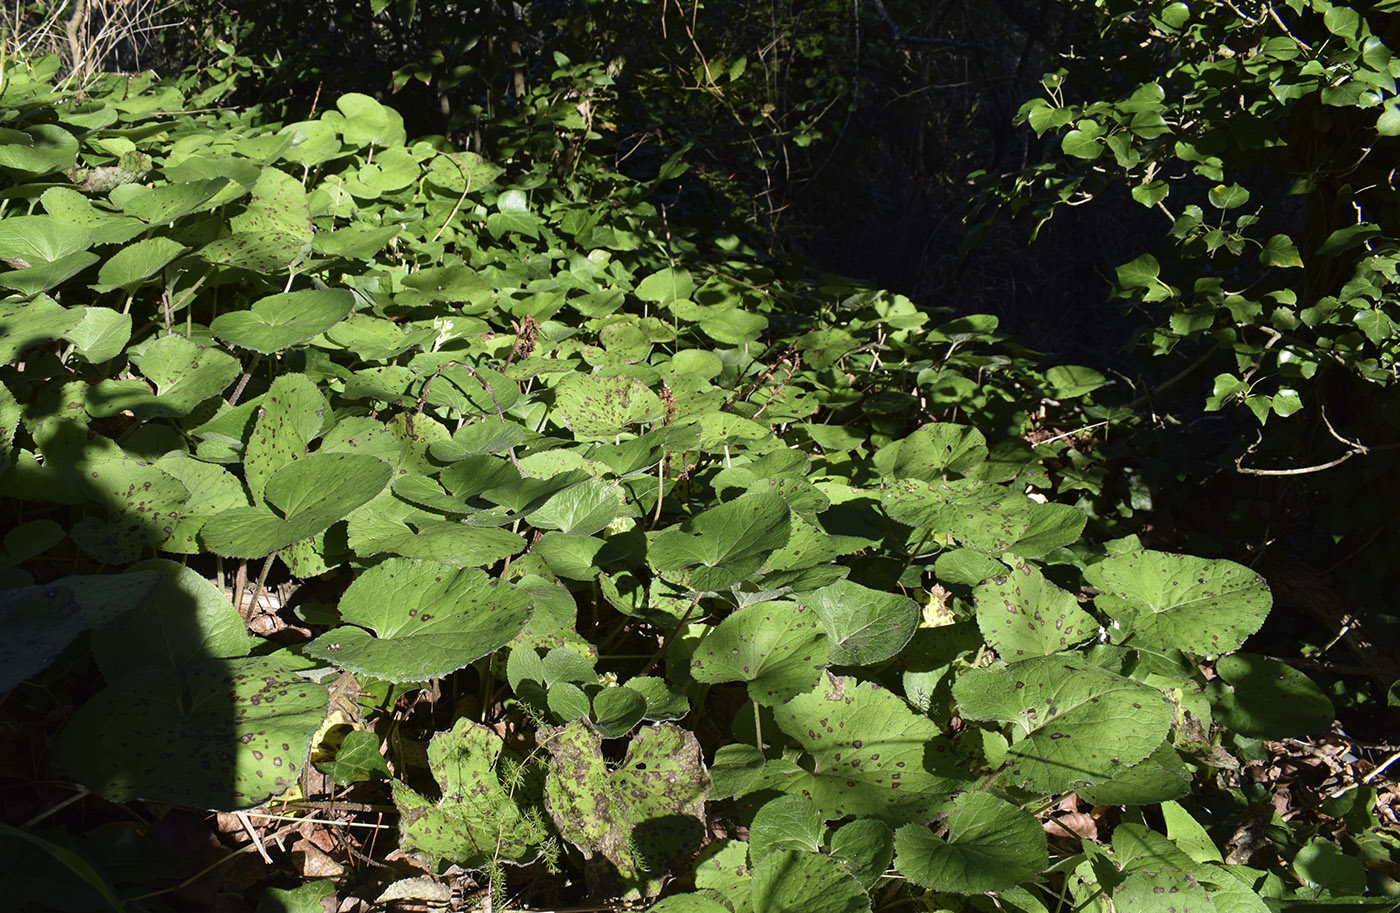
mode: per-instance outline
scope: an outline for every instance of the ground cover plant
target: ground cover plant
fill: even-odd
[[[365,94],[325,95],[303,120],[282,123],[255,109],[207,109],[204,80],[102,75],[74,91],[43,56],[7,67],[1,92],[0,278],[0,486],[12,524],[4,538],[0,678],[9,743],[0,863],[14,903],[36,909],[549,909],[572,904],[689,913],[886,910],[1270,910],[1393,907],[1396,841],[1382,777],[1359,778],[1344,758],[1316,771],[1280,770],[1279,743],[1328,733],[1333,704],[1301,671],[1245,648],[1273,603],[1263,578],[1235,561],[1170,553],[1087,526],[1093,431],[1134,416],[1100,371],[1047,359],[999,333],[995,317],[919,307],[903,296],[772,263],[737,233],[702,232],[672,221],[653,200],[688,169],[682,152],[638,178],[587,152],[594,126],[576,99],[612,77],[559,56],[529,94],[528,133],[497,163],[439,136],[411,137],[395,109]]]

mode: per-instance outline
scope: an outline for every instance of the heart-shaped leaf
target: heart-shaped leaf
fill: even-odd
[[[348,315],[355,302],[351,292],[341,289],[313,289],[275,295],[263,298],[253,304],[250,310],[226,312],[215,318],[209,330],[224,342],[264,354],[271,354],[305,342],[324,332]]]
[[[691,675],[699,682],[743,681],[748,683],[749,694],[756,703],[771,706],[791,699],[815,686],[828,660],[828,638],[816,613],[794,602],[769,602],[750,605],[738,610],[709,631],[694,653],[691,664]]]
[[[268,479],[266,493],[268,501],[278,512],[262,507],[235,508],[218,513],[205,523],[199,537],[213,553],[238,558],[257,558],[285,548],[298,541],[321,533],[376,496],[387,485],[391,472],[389,465],[371,456],[345,453],[318,453],[284,466]]]
[[[668,722],[645,728],[633,736],[621,765],[610,771],[602,752],[601,737],[586,722],[574,721],[561,728],[541,727],[539,738],[550,759],[545,801],[559,833],[590,859],[596,853],[613,865],[627,897],[654,896],[670,874],[688,869],[691,855],[704,836],[704,806],[709,780],[695,736]]]
[[[529,595],[478,570],[454,568],[432,562],[393,558],[362,573],[347,589],[340,603],[340,616],[346,624],[320,636],[305,647],[305,652],[347,670],[394,682],[423,681],[444,676],[504,647],[524,629],[534,607]]]
[[[869,913],[870,899],[861,885],[849,871],[832,857],[816,852],[788,849],[780,849],[764,857],[753,869],[751,896],[754,913]]]
[[[838,665],[872,666],[885,661],[898,654],[914,634],[920,619],[920,609],[913,599],[900,595],[873,590],[847,580],[842,580],[831,585],[802,595],[800,601],[814,610],[824,626],[831,643],[830,663]]]
[[[948,820],[948,837],[946,841],[938,838],[923,824],[910,824],[900,829],[895,836],[896,866],[911,882],[936,891],[966,894],[1004,891],[1037,877],[1049,862],[1045,833],[1034,816],[987,792],[970,792],[955,798]]]
[[[999,484],[966,479],[931,483],[916,479],[905,479],[894,482],[882,491],[881,500],[886,511],[892,519],[913,527],[948,533],[966,545],[983,550],[998,551],[1008,548],[1027,531],[1030,520],[1030,501],[1023,495]]]
[[[599,376],[574,373],[561,380],[556,387],[555,411],[580,441],[610,439],[636,423],[654,421],[665,413],[659,397],[644,384],[634,378],[623,375]]]

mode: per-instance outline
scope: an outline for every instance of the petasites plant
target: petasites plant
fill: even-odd
[[[53,92],[42,66],[5,74],[0,164],[10,182],[0,219],[4,397],[0,397],[0,486],[24,522],[3,540],[4,682],[41,762],[105,800],[244,812],[272,801],[286,817],[318,810],[365,816],[379,836],[356,854],[437,877],[472,870],[501,895],[550,872],[601,902],[651,902],[661,911],[861,911],[909,904],[944,909],[1262,909],[1367,903],[1330,832],[1270,829],[1280,855],[1223,855],[1223,841],[1258,806],[1237,770],[1264,737],[1307,735],[1331,722],[1327,697],[1290,669],[1287,693],[1309,712],[1289,720],[1262,707],[1279,664],[1238,652],[1266,620],[1270,592],[1247,567],[1084,538],[1085,515],[1060,502],[1018,415],[1047,397],[1074,424],[1105,379],[1075,365],[1052,373],[997,335],[995,318],[922,311],[901,296],[775,270],[731,237],[716,246],[663,219],[650,196],[686,169],[678,156],[641,181],[583,158],[572,190],[550,179],[550,162],[523,154],[496,165],[436,137],[410,140],[398,114],[370,96],[344,95],[306,122],[266,123],[257,111],[181,113],[180,90],[149,75],[95,80],[82,99]],[[55,853],[128,897],[157,891],[86,843]],[[1047,841],[1057,811],[1082,808],[1099,839]],[[296,591],[269,609],[265,583]],[[374,890],[427,890],[409,879]]]

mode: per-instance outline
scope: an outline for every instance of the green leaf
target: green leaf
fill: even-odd
[[[279,232],[244,232],[211,241],[195,252],[197,256],[213,264],[225,265],[258,273],[282,273],[301,260],[310,249],[310,243],[295,235]]]
[[[819,853],[788,849],[781,849],[768,855],[754,867],[752,878],[752,901],[754,913],[869,913],[871,900],[855,877],[833,858]]]
[[[598,854],[614,866],[625,897],[655,897],[667,875],[688,870],[691,855],[704,836],[703,816],[708,779],[695,736],[669,722],[641,729],[630,741],[622,764],[610,772],[601,749],[601,738],[586,722],[574,721],[561,728],[540,727],[539,741],[549,756],[545,803],[560,835],[582,852],[586,860]]]
[[[312,289],[275,295],[259,299],[247,310],[225,312],[214,319],[209,330],[224,342],[264,354],[271,354],[306,342],[329,329],[348,315],[354,304],[354,294],[344,289]]]
[[[329,408],[324,396],[310,379],[300,374],[283,374],[273,381],[258,409],[258,418],[247,444],[244,461],[245,480],[256,504],[262,504],[267,480],[277,471],[304,456],[310,444],[322,431]]]
[[[849,822],[836,830],[831,839],[831,855],[843,864],[867,890],[872,889],[885,874],[893,858],[894,848],[894,834],[887,825],[880,821],[866,818]]]
[[[14,270],[0,274],[0,287],[11,289],[23,295],[34,296],[55,288],[99,261],[99,256],[87,250],[68,255],[51,262],[33,265],[29,268]],[[0,354],[15,343],[0,344]],[[5,311],[0,310],[0,317],[4,316]]]
[[[493,730],[467,719],[459,719],[450,731],[434,735],[427,749],[428,766],[441,792],[436,801],[422,796],[399,779],[392,780],[393,798],[400,815],[400,839],[405,852],[426,862],[436,872],[454,864],[468,868],[482,868],[502,860],[523,864],[534,858],[544,834],[538,813],[520,804],[501,778],[507,768],[501,762],[514,756],[504,750],[503,741]]]
[[[768,801],[755,814],[749,826],[750,863],[755,865],[771,852],[780,849],[806,850],[812,852],[821,852],[825,828],[825,821],[820,811],[806,798],[796,795],[786,795]]]
[[[553,495],[530,514],[530,523],[537,528],[557,530],[570,535],[589,536],[605,528],[617,515],[621,506],[616,485],[597,479],[589,479],[579,484],[573,485]]]
[[[1105,147],[1100,141],[1100,134],[1078,129],[1074,129],[1067,132],[1062,138],[1061,147],[1066,154],[1085,160],[1094,160],[1101,156]]]
[[[717,311],[711,309],[700,321],[700,328],[707,336],[724,345],[731,346],[742,346],[756,341],[770,323],[764,315],[745,310],[734,308]]]
[[[1044,832],[1034,816],[987,792],[970,792],[955,798],[948,820],[948,839],[940,840],[924,824],[909,824],[895,834],[896,865],[901,874],[916,884],[938,891],[965,894],[1004,891],[1037,877],[1048,864],[1048,850]]]
[[[1383,233],[1378,225],[1367,223],[1361,223],[1333,231],[1318,249],[1317,254],[1324,257],[1332,257],[1362,245],[1367,241],[1378,236]]]
[[[434,561],[453,566],[486,566],[524,551],[526,543],[519,535],[500,529],[471,526],[418,510],[388,495],[387,500],[377,500],[350,517],[348,525],[348,544],[361,557],[389,554]]]
[[[1071,545],[1078,541],[1087,522],[1087,516],[1076,507],[1051,502],[1042,504],[1032,502],[1030,521],[1024,533],[1007,551],[1026,558],[1042,557],[1057,548]]]
[[[105,261],[99,271],[98,282],[90,286],[97,292],[104,293],[118,288],[131,291],[171,262],[185,250],[185,246],[168,238],[156,237],[139,241],[127,246]]]
[[[830,640],[830,663],[838,665],[875,666],[897,655],[912,637],[920,619],[920,609],[913,599],[900,595],[873,590],[847,580],[843,580],[801,596],[800,602],[814,610]],[[813,681],[801,690],[809,690]]]
[[[332,231],[316,233],[312,239],[313,251],[327,256],[363,260],[373,260],[383,247],[402,232],[402,225],[379,226],[352,224]]]
[[[699,893],[672,895],[662,899],[647,909],[647,913],[734,913],[730,909],[711,897]]]
[[[21,352],[33,346],[47,343],[63,338],[81,322],[85,315],[79,308],[65,309],[51,298],[41,297],[28,302],[12,300],[0,303],[0,323],[6,331],[0,337],[0,363],[9,363],[15,361]]]
[[[988,449],[984,435],[974,428],[948,422],[925,426],[897,443],[881,449],[874,458],[874,465],[889,477],[919,479],[932,483],[943,481],[949,472],[965,475],[988,458]]]
[[[1145,184],[1132,186],[1131,195],[1134,200],[1144,206],[1150,208],[1156,205],[1168,196],[1170,189],[1166,181],[1158,179]]]
[[[186,416],[201,403],[221,393],[237,378],[240,372],[239,362],[225,352],[211,346],[202,346],[182,336],[166,335],[152,340],[134,360],[144,377],[156,387],[154,396],[129,406],[138,417],[147,418]]]
[[[711,800],[730,798],[742,794],[755,781],[762,771],[765,762],[763,754],[756,746],[737,743],[723,746],[716,751],[710,773],[712,780],[710,795]]]
[[[1240,207],[1246,204],[1250,197],[1248,190],[1237,184],[1228,185],[1220,184],[1211,188],[1207,194],[1210,204],[1218,209],[1227,210]]]
[[[253,233],[275,233],[295,238],[304,244],[312,242],[313,232],[305,191],[301,182],[273,167],[264,167],[250,190],[250,197],[245,211],[231,218],[229,224],[234,234]]]
[[[708,632],[695,651],[691,663],[691,674],[699,682],[745,681],[754,703],[771,706],[788,700],[815,687],[828,659],[828,639],[818,618],[804,606],[789,602],[765,602],[742,607]]]
[[[634,423],[655,421],[663,416],[665,411],[658,396],[640,381],[624,375],[598,376],[575,373],[567,376],[556,385],[555,413],[571,429],[578,440],[588,441],[609,439],[626,430]]]
[[[687,570],[687,584],[697,590],[716,591],[732,586],[753,575],[774,551],[786,544],[790,533],[789,507],[783,499],[773,494],[755,493],[745,495],[710,509],[677,526],[670,527],[651,540],[648,551],[648,562],[659,571]]]
[[[186,215],[204,210],[216,204],[210,202],[231,184],[226,176],[203,180],[165,184],[143,190],[126,198],[123,207],[124,212],[147,223],[162,225],[172,223]]]
[[[679,300],[690,298],[694,290],[694,284],[690,273],[683,269],[664,269],[646,276],[638,283],[635,294],[642,300],[668,306]]]
[[[0,167],[24,177],[32,178],[66,170],[76,163],[79,144],[72,134],[55,124],[38,124],[20,132],[28,137],[29,142],[0,145]]]
[[[1151,287],[1159,283],[1160,265],[1156,258],[1149,254],[1143,254],[1133,260],[1116,268],[1116,272],[1118,284],[1126,289]]]
[[[6,636],[0,646],[0,688],[7,691],[44,669],[87,627],[73,591],[60,586],[28,586],[19,588],[0,590],[0,624],[4,625]]]
[[[1333,706],[1324,693],[1302,672],[1283,663],[1253,654],[1239,653],[1220,658],[1216,664],[1219,682],[1211,682],[1209,693],[1214,717],[1222,725],[1244,736],[1271,739],[1304,736],[1326,731],[1334,718]]]
[[[163,551],[181,554],[197,554],[203,551],[197,540],[198,534],[209,517],[224,510],[249,506],[249,500],[240,481],[223,467],[181,454],[175,454],[159,459],[155,465],[160,471],[178,480],[190,491],[190,497],[185,506],[183,516],[174,524],[171,534],[161,545]]]
[[[442,153],[431,160],[429,174],[434,183],[454,193],[478,192],[491,183],[503,170],[475,153],[469,152]]]
[[[1004,575],[1007,570],[1006,564],[990,555],[968,548],[956,548],[940,553],[935,563],[935,576],[941,582],[974,586],[994,576]]]
[[[1304,263],[1294,243],[1286,234],[1275,234],[1263,245],[1258,258],[1261,265],[1273,267],[1303,267]]]
[[[403,143],[406,137],[401,116],[394,110],[367,95],[356,93],[345,93],[336,100],[337,111],[331,111],[322,115],[322,121],[331,124],[342,136],[346,143],[356,146],[389,146]]]
[[[1103,386],[1107,381],[1103,375],[1094,369],[1075,365],[1059,365],[1049,368],[1045,373],[1045,378],[1050,384],[1056,397],[1063,399],[1077,398]]]
[[[130,339],[133,325],[130,314],[119,313],[109,308],[95,307],[83,307],[83,320],[69,332],[69,338],[79,353],[91,364],[101,364],[122,353]]]
[[[1086,569],[1085,580],[1104,592],[1094,599],[1097,609],[1122,624],[1123,637],[1132,636],[1134,646],[1152,649],[1178,649],[1201,655],[1219,655],[1237,650],[1263,623],[1271,604],[1271,596],[1263,578],[1241,565],[1225,560],[1212,560],[1145,550],[1106,559]]]
[[[476,305],[488,302],[493,292],[492,287],[473,270],[461,264],[417,270],[402,279],[404,290],[395,297],[395,303],[409,307],[447,303],[468,303]]]
[[[826,674],[816,688],[772,708],[777,725],[810,755],[810,769],[770,762],[753,788],[775,788],[787,793],[808,795],[829,820],[849,816],[877,818],[893,825],[922,819],[946,807],[950,793],[965,781],[965,775],[955,769],[951,744],[944,739],[934,721],[913,712],[901,698],[875,684]]]
[[[117,618],[110,618],[96,631],[92,641],[93,654],[108,684],[137,686],[153,668],[180,674],[211,659],[225,659],[246,656],[253,645],[244,621],[223,590],[191,568],[167,559],[153,559],[134,565],[133,570],[147,572],[153,579],[142,597],[133,601],[134,608]]]
[[[1161,804],[1160,809],[1166,826],[1169,839],[1190,856],[1196,863],[1224,863],[1223,857],[1204,827],[1176,802],[1168,801]]]
[[[1165,739],[1174,712],[1159,691],[1093,665],[1074,655],[1051,655],[987,669],[975,669],[962,675],[952,688],[964,719],[1008,722],[1014,725],[1012,743],[1007,754],[1009,779],[1018,786],[1046,793],[1062,792],[1105,781],[1151,754]]]
[[[1132,910],[1136,913],[1177,913],[1181,911],[1214,911],[1216,907],[1204,886],[1194,877],[1181,870],[1165,867],[1134,872],[1112,891],[1114,908],[1120,910]]]
[[[313,881],[308,881],[294,888],[284,889],[268,886],[265,890],[254,913],[321,913],[325,910],[321,900],[336,893],[336,886],[333,881],[322,879]]]
[[[88,227],[62,221],[46,214],[33,216],[15,216],[0,220],[0,259],[9,260],[13,259],[22,260],[32,266],[51,262],[88,249],[91,245]]]
[[[346,734],[331,761],[317,764],[319,768],[333,778],[337,785],[346,786],[372,779],[390,779],[392,775],[381,753],[379,737],[371,731],[355,730]]]
[[[1355,39],[1362,21],[1356,10],[1345,6],[1333,6],[1329,5],[1323,16],[1324,26],[1333,34],[1346,39]]]
[[[966,545],[983,550],[999,551],[1009,547],[1028,531],[1032,503],[1024,496],[1000,484],[964,479],[934,483],[907,478],[888,485],[881,492],[881,503],[892,519],[916,528],[951,534]]]
[[[327,687],[306,680],[282,653],[270,656],[208,661],[191,668],[182,678],[169,673],[150,674],[138,684],[108,687],[78,709],[69,720],[55,747],[55,764],[101,796],[117,803],[139,798],[207,809],[229,810],[252,808],[293,786],[307,757],[310,739],[322,722],[328,700]]]
[[[996,649],[1000,656],[1008,661],[1062,652],[1096,635],[1098,623],[1080,608],[1073,595],[1047,580],[1036,566],[1016,561],[1008,575],[998,577],[979,586],[974,592],[978,625],[987,643]]]
[[[1361,896],[1367,891],[1367,879],[1365,867],[1362,860],[1348,854],[1334,842],[1321,837],[1315,837],[1297,851],[1293,864],[1294,870],[1304,882],[1321,887],[1334,896]]]
[[[101,461],[84,467],[84,482],[90,496],[105,509],[106,521],[91,513],[73,527],[70,534],[74,542],[95,560],[111,565],[125,565],[136,561],[144,549],[158,545],[168,538],[183,515],[190,496],[187,487],[147,462],[121,457]]]
[[[657,722],[682,719],[690,713],[690,703],[683,691],[674,690],[664,679],[648,677],[635,677],[624,683],[623,687],[642,695],[645,701],[644,719]]]
[[[283,466],[267,480],[266,499],[277,512],[264,507],[245,507],[226,510],[214,515],[204,525],[200,537],[210,551],[227,557],[252,558],[263,557],[299,541],[321,533],[376,496],[388,482],[391,472],[389,465],[372,456],[346,453],[317,453]]]
[[[1194,773],[1185,764],[1170,742],[1164,742],[1145,759],[1103,782],[1078,790],[1079,796],[1096,805],[1153,805],[1184,797],[1190,792]]]
[[[423,681],[448,675],[505,646],[523,630],[534,607],[526,592],[489,577],[481,570],[454,568],[432,562],[391,558],[363,573],[353,581],[340,601],[340,615],[345,624],[318,637],[304,648],[305,653],[350,671],[393,682]]]
[[[595,694],[592,703],[592,716],[595,728],[604,739],[617,738],[626,734],[645,717],[647,705],[646,699],[640,694],[625,688],[603,688]]]

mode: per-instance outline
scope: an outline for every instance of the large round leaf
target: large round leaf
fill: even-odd
[[[919,623],[920,611],[916,602],[902,595],[877,591],[846,580],[841,581],[803,595],[800,601],[815,610],[831,641],[831,663],[843,665],[874,665],[894,657],[911,639]]]
[[[714,591],[729,587],[751,576],[773,552],[785,545],[790,534],[790,513],[786,501],[774,494],[752,493],[715,507],[686,522],[663,531],[649,544],[648,559],[653,568],[661,571],[686,569],[689,584],[697,590]]]
[[[324,718],[329,697],[326,687],[307,680],[279,655],[225,660],[210,660],[191,669],[183,678],[170,672],[152,673],[137,683],[108,687],[73,714],[55,749],[57,764],[102,797],[118,802],[141,798],[201,808],[228,810],[251,808],[294,785],[308,754],[310,740]]]
[[[965,783],[967,777],[954,767],[952,747],[932,720],[911,710],[905,700],[875,684],[827,674],[815,689],[773,708],[776,724],[811,756],[810,769],[770,761],[753,788],[775,788],[787,793],[809,795],[829,819],[851,816],[878,818],[894,825],[920,820],[945,807],[950,794]]]
[[[964,479],[947,482],[928,482],[917,479],[900,479],[885,488],[881,496],[882,505],[892,519],[913,527],[951,534],[962,543],[977,549],[997,551],[1007,548],[1020,539],[1029,527],[1032,502],[1023,495],[1000,484]]]
[[[692,656],[691,671],[694,678],[702,682],[746,681],[751,696],[756,703],[770,706],[790,699],[816,686],[821,670],[828,662],[828,638],[816,614],[800,605],[789,602],[767,602],[747,606],[732,614],[710,631]]]
[[[387,484],[391,471],[388,465],[372,456],[346,453],[317,453],[290,463],[275,472],[268,480],[265,492],[267,500],[278,512],[262,507],[246,507],[227,510],[210,517],[201,531],[201,540],[216,554],[239,558],[261,557],[322,532],[374,498]]]
[[[1133,646],[1150,649],[1176,649],[1203,655],[1217,655],[1232,652],[1261,627],[1271,607],[1271,595],[1262,577],[1242,565],[1226,560],[1213,560],[1146,550],[1110,557],[1084,571],[1087,581],[1105,592],[1095,598],[1095,605],[1104,613],[1118,620]]]
[[[347,670],[394,682],[422,681],[449,674],[506,645],[524,629],[534,606],[528,593],[487,576],[482,570],[455,568],[433,562],[393,558],[363,573],[348,587],[340,603],[341,618],[348,624],[331,630],[306,646],[305,652]]]
[[[948,819],[948,840],[941,840],[922,824],[911,824],[899,829],[895,838],[897,868],[912,882],[937,891],[968,894],[1008,890],[1039,875],[1049,861],[1045,833],[1034,816],[987,792],[971,792],[958,797]]]
[[[1215,718],[1222,725],[1240,734],[1256,738],[1280,738],[1325,732],[1334,718],[1334,709],[1329,699],[1304,673],[1283,663],[1254,654],[1240,653],[1222,658],[1215,664],[1219,680],[1211,683],[1211,700]]]
[[[307,341],[324,332],[348,315],[354,303],[353,293],[342,289],[311,289],[265,297],[254,303],[250,310],[234,311],[222,314],[214,319],[210,328],[214,335],[227,343],[264,354],[270,354]]]
[[[1095,666],[1073,655],[1054,655],[1021,661],[1002,667],[967,671],[952,688],[964,719],[1012,722],[1016,730],[1008,755],[1010,779],[1018,786],[1048,793],[1067,791],[1108,780],[1145,758],[1164,741],[1174,712],[1160,691]]]

